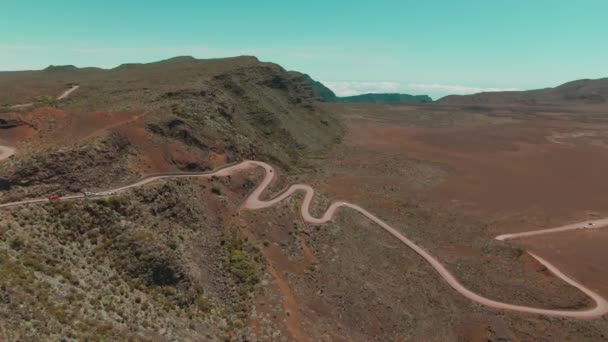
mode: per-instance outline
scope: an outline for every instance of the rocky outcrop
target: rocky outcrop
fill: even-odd
[[[8,119],[0,118],[0,129],[7,129],[14,128],[19,126],[26,125],[26,123],[21,120],[17,119]]]
[[[55,193],[62,193],[82,191],[84,186],[91,187],[100,187],[115,184],[117,180],[124,179],[133,176],[129,171],[126,164],[126,158],[130,145],[126,138],[117,134],[112,134],[100,140],[94,141],[86,145],[50,151],[41,151],[28,155],[22,156],[11,163],[4,163],[0,170],[0,191],[4,192],[3,200],[8,200],[25,192],[30,196],[37,196]]]

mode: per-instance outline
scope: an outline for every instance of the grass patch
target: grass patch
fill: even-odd
[[[255,292],[255,287],[260,281],[260,276],[261,270],[258,264],[261,260],[259,249],[249,243],[237,228],[232,228],[229,239],[223,244],[227,251],[227,255],[223,264],[224,268],[228,271],[236,285],[233,290],[235,299],[232,304],[231,311],[239,315],[244,315],[250,310]]]

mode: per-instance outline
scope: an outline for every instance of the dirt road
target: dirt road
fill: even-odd
[[[80,86],[76,85],[74,86],[73,86],[69,89],[65,91],[56,98],[56,100],[61,100],[66,98],[72,93],[77,90]],[[26,104],[22,104],[10,106],[10,108],[18,109],[21,108],[26,108],[34,105],[34,103],[24,103]]]
[[[235,165],[228,165],[214,171],[203,173],[175,173],[151,176],[138,182],[108,191],[115,192],[121,192],[163,179],[169,178],[227,176],[256,167],[261,167],[266,171],[264,179],[244,202],[241,208],[251,210],[257,210],[274,206],[299,191],[304,192],[305,196],[301,206],[301,215],[306,222],[313,224],[322,224],[332,220],[337,210],[342,207],[351,209],[363,215],[413,250],[428,262],[450,286],[463,296],[475,302],[492,308],[506,310],[543,315],[580,319],[592,319],[601,317],[608,313],[608,301],[600,295],[561,272],[558,268],[539,256],[528,253],[557,277],[580,290],[592,299],[596,303],[594,307],[582,310],[553,310],[505,303],[493,300],[474,293],[459,282],[454,276],[443,264],[427,251],[410,240],[399,231],[361,207],[351,203],[340,201],[333,202],[320,218],[313,217],[310,213],[310,207],[315,191],[307,184],[296,184],[291,186],[284,192],[269,200],[262,200],[261,196],[274,178],[276,173],[272,167],[266,163],[255,161],[244,161]],[[587,222],[545,230],[539,234],[545,234],[572,229],[578,229],[582,226],[590,226]],[[29,204],[47,202],[47,199],[35,199],[3,204],[0,208],[19,206]],[[536,235],[532,232],[518,234],[502,235],[496,238],[500,240]],[[70,200],[83,198],[83,195],[61,197],[61,200]],[[597,220],[597,228],[608,225],[608,220]]]
[[[574,230],[578,230],[583,229],[587,230],[592,229],[598,229],[603,228],[608,226],[608,218],[604,218],[606,219],[594,220],[571,224],[559,227],[546,229],[523,232],[518,233],[506,234],[500,235],[496,237],[496,240],[504,241],[509,240],[540,235],[549,234]]]
[[[15,148],[0,145],[0,161],[4,160],[14,155],[16,152]],[[69,89],[65,91],[57,97],[57,100],[61,100],[66,98],[81,86],[75,85]],[[15,105],[10,107],[16,109],[29,107],[34,105],[34,103],[28,103],[24,104]]]
[[[4,160],[10,157],[15,154],[16,149],[9,147],[0,145],[0,161]]]
[[[69,89],[67,90],[59,96],[58,95],[57,100],[61,100],[68,97],[68,96],[79,88],[79,86],[78,85],[74,85]]]

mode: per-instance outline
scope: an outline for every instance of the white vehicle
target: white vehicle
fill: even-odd
[[[588,222],[588,223],[580,228],[581,229],[589,229],[593,228],[593,224],[594,226],[593,222]]]

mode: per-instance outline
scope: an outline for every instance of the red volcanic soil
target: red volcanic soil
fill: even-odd
[[[77,143],[107,132],[111,128],[119,126],[138,118],[141,114],[126,112],[104,113],[97,112],[87,113],[73,113],[50,107],[40,107],[25,113],[9,113],[5,118],[22,121],[23,125],[0,132],[3,138],[11,144],[16,146],[26,144],[32,145],[39,148],[56,146]]]
[[[598,146],[579,144],[571,146],[556,143],[547,139],[554,131],[563,130],[564,123],[546,121],[526,122],[458,128],[415,128],[374,123],[360,123],[353,127],[356,144],[390,152],[396,156],[412,157],[448,165],[452,171],[444,181],[428,189],[426,194],[440,201],[456,204],[463,208],[482,215],[497,217],[508,215],[542,214],[549,225],[575,219],[584,220],[586,211],[608,213],[608,202],[604,201],[608,188],[608,183],[605,178],[608,173],[608,149]],[[524,230],[530,227],[513,227],[514,230]]]
[[[132,171],[144,174],[172,171],[200,167],[203,162],[205,167],[216,168],[227,163],[227,156],[220,151],[203,151],[188,145],[179,140],[158,136],[147,129],[148,119],[148,112],[105,112],[73,113],[49,107],[41,107],[25,113],[10,113],[4,116],[4,119],[20,121],[21,125],[8,129],[0,130],[0,141],[7,145],[16,147],[21,155],[31,151],[49,148],[58,148],[77,145],[114,132],[126,137],[133,147],[133,153],[129,153],[129,165]]]
[[[157,173],[171,171],[175,171],[176,165],[185,166],[202,161],[206,162],[210,168],[216,168],[227,164],[227,158],[225,154],[217,152],[209,151],[204,152],[200,149],[188,145],[179,140],[169,139],[165,139],[155,135],[148,130],[143,115],[139,115],[121,124],[110,127],[110,131],[115,131],[128,138],[130,142],[136,146],[139,153],[130,156],[130,164],[134,170],[139,170],[143,173]]]

